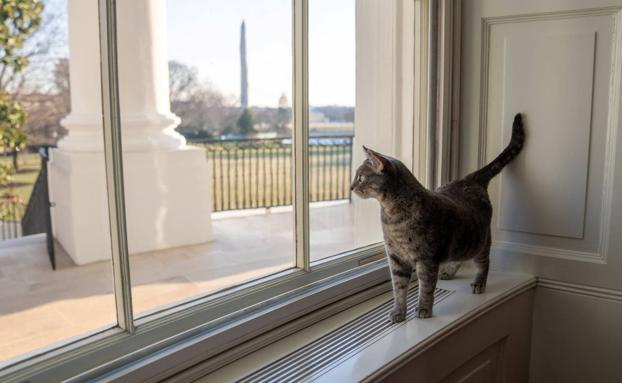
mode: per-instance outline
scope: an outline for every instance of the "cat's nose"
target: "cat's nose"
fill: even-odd
[[[355,185],[353,182],[350,187],[350,191],[353,191],[355,189]]]

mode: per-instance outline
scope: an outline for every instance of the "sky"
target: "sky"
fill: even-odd
[[[239,51],[240,25],[243,19],[246,23],[246,36],[249,91],[249,104],[255,106],[269,106],[276,107],[280,96],[285,93],[291,106],[292,80],[292,17],[291,0],[167,0],[167,31],[169,60],[176,60],[196,68],[202,80],[206,81],[226,95],[238,100],[240,93],[240,64]],[[355,88],[355,0],[309,0],[309,93],[311,105],[331,105],[354,106]]]
[[[240,100],[240,62],[239,51],[240,25],[243,19],[246,23],[247,56],[250,105],[276,107],[281,94],[286,94],[291,106],[292,80],[292,0],[166,0],[168,60],[176,60],[196,68],[201,78],[232,99]],[[326,105],[353,106],[355,101],[355,0],[309,0],[309,88],[310,104],[315,106]],[[47,55],[57,57],[67,56],[67,0],[44,0],[46,6],[44,19],[54,19],[59,28],[55,34],[58,38],[55,47]]]

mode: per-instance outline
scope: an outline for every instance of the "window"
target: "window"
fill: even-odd
[[[1,103],[5,106],[15,102],[28,116],[20,126],[8,127],[9,114],[1,113],[2,134],[25,132],[23,145],[2,144],[1,173],[7,172],[1,183],[0,274],[0,366],[25,354],[48,348],[53,344],[73,338],[99,332],[117,324],[109,237],[100,234],[109,232],[107,201],[104,185],[106,181],[102,150],[101,95],[99,91],[99,59],[98,34],[96,29],[72,41],[76,52],[68,57],[69,32],[88,24],[96,25],[98,21],[97,9],[89,9],[84,2],[56,0],[42,3],[23,2],[24,14],[31,16],[34,23],[41,21],[40,27],[20,35],[26,40],[23,48],[11,54],[6,52],[7,41],[0,49],[0,53],[15,57],[28,57],[28,64],[22,68],[5,63],[0,65]],[[49,221],[55,229],[56,246],[46,246],[46,231]],[[97,264],[89,263],[95,248],[108,256]],[[3,25],[11,26],[21,19],[3,16]],[[68,17],[68,13],[84,15],[81,19]],[[52,150],[46,147],[58,141],[58,147]],[[83,228],[82,236],[76,236],[77,227]],[[47,207],[48,200],[56,204],[51,208]],[[65,135],[67,130],[76,132],[70,136]],[[74,182],[75,178],[82,180],[81,185]],[[62,218],[72,216],[71,223]],[[15,163],[8,153],[14,153]],[[76,254],[76,258],[71,258],[68,253]]]
[[[117,2],[119,84],[126,214],[134,315],[138,317],[188,299],[227,288],[294,267],[294,224],[292,204],[293,166],[291,102],[292,98],[292,4],[290,0],[272,0],[268,2],[237,1],[231,2],[211,1]]]
[[[42,373],[65,378],[89,370],[85,379],[118,366],[103,363],[116,358],[120,363],[135,361],[192,339],[200,344],[209,331],[212,336],[206,357],[311,310],[387,280],[384,263],[368,263],[383,254],[377,203],[351,197],[349,186],[353,172],[364,159],[360,145],[367,144],[412,166],[420,135],[413,109],[414,87],[413,61],[415,8],[407,1],[372,6],[351,0],[177,1],[68,0],[68,41],[72,98],[71,113],[64,123],[68,133],[51,152],[49,184],[54,238],[62,247],[72,267],[48,272],[51,277],[73,282],[72,293],[84,299],[62,301],[71,320],[82,325],[27,350],[35,353],[6,363],[0,375],[20,379]],[[61,179],[57,167],[82,170]],[[220,325],[238,326],[233,340]],[[395,48],[401,44],[413,46],[404,53]],[[63,150],[75,150],[63,163]],[[64,9],[61,0],[45,2]],[[397,70],[405,74],[396,86]],[[101,90],[91,79],[101,77]],[[54,322],[43,327],[55,331]],[[75,215],[89,218],[80,222]]]
[[[361,227],[356,225],[359,212],[359,202],[351,195],[349,187],[352,180],[352,173],[358,164],[355,159],[360,161],[357,148],[353,146],[357,135],[355,119],[355,80],[356,68],[355,41],[355,0],[331,1],[322,0],[309,2],[309,149],[310,253],[312,261],[348,251],[361,246],[379,241],[376,235],[365,242],[361,242]]]

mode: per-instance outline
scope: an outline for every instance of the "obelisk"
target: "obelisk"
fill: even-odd
[[[241,72],[241,106],[242,110],[248,108],[248,82],[247,73],[246,50],[245,25],[245,22],[243,21],[240,28],[240,50]]]

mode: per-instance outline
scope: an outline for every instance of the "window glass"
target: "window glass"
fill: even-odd
[[[242,1],[171,0],[167,2],[149,1],[121,1],[117,4],[121,118],[122,122],[126,208],[134,312],[138,315],[199,295],[229,287],[294,266],[293,245],[291,105],[292,79],[292,9],[290,0]]]
[[[353,160],[353,144],[355,136],[358,132],[355,121],[355,42],[355,0],[314,0],[309,2],[309,136],[310,236],[311,261],[348,251],[365,244],[382,240],[374,233],[362,242],[357,239],[360,229],[355,223],[357,201],[349,189],[353,173],[357,165]]]
[[[10,53],[10,41],[0,37],[0,131],[1,137],[0,182],[0,364],[12,358],[111,326],[116,322],[115,303],[113,292],[106,184],[104,164],[100,80],[98,12],[97,2],[77,0],[47,0],[39,2],[20,2],[26,24],[35,23],[18,37],[25,38],[23,47]],[[0,22],[12,31],[17,30],[11,27],[20,22],[19,12],[12,13],[3,3],[3,16],[11,14]]]
[[[294,267],[292,107],[292,0],[166,0],[126,0],[117,2],[118,62],[126,217],[134,315],[141,316],[199,296]],[[0,225],[0,288],[0,365],[17,356],[112,327],[116,322],[102,124],[98,1],[92,0],[39,0],[40,15],[30,15],[41,23],[15,52],[29,59],[0,57]],[[395,139],[383,126],[369,126],[372,119],[355,112],[355,0],[309,0],[309,169],[311,261],[381,242],[378,202],[352,196],[349,186],[356,168],[363,160],[362,143],[390,155]],[[0,40],[0,56],[10,53],[10,41]],[[360,125],[355,123],[355,114],[362,116]]]

